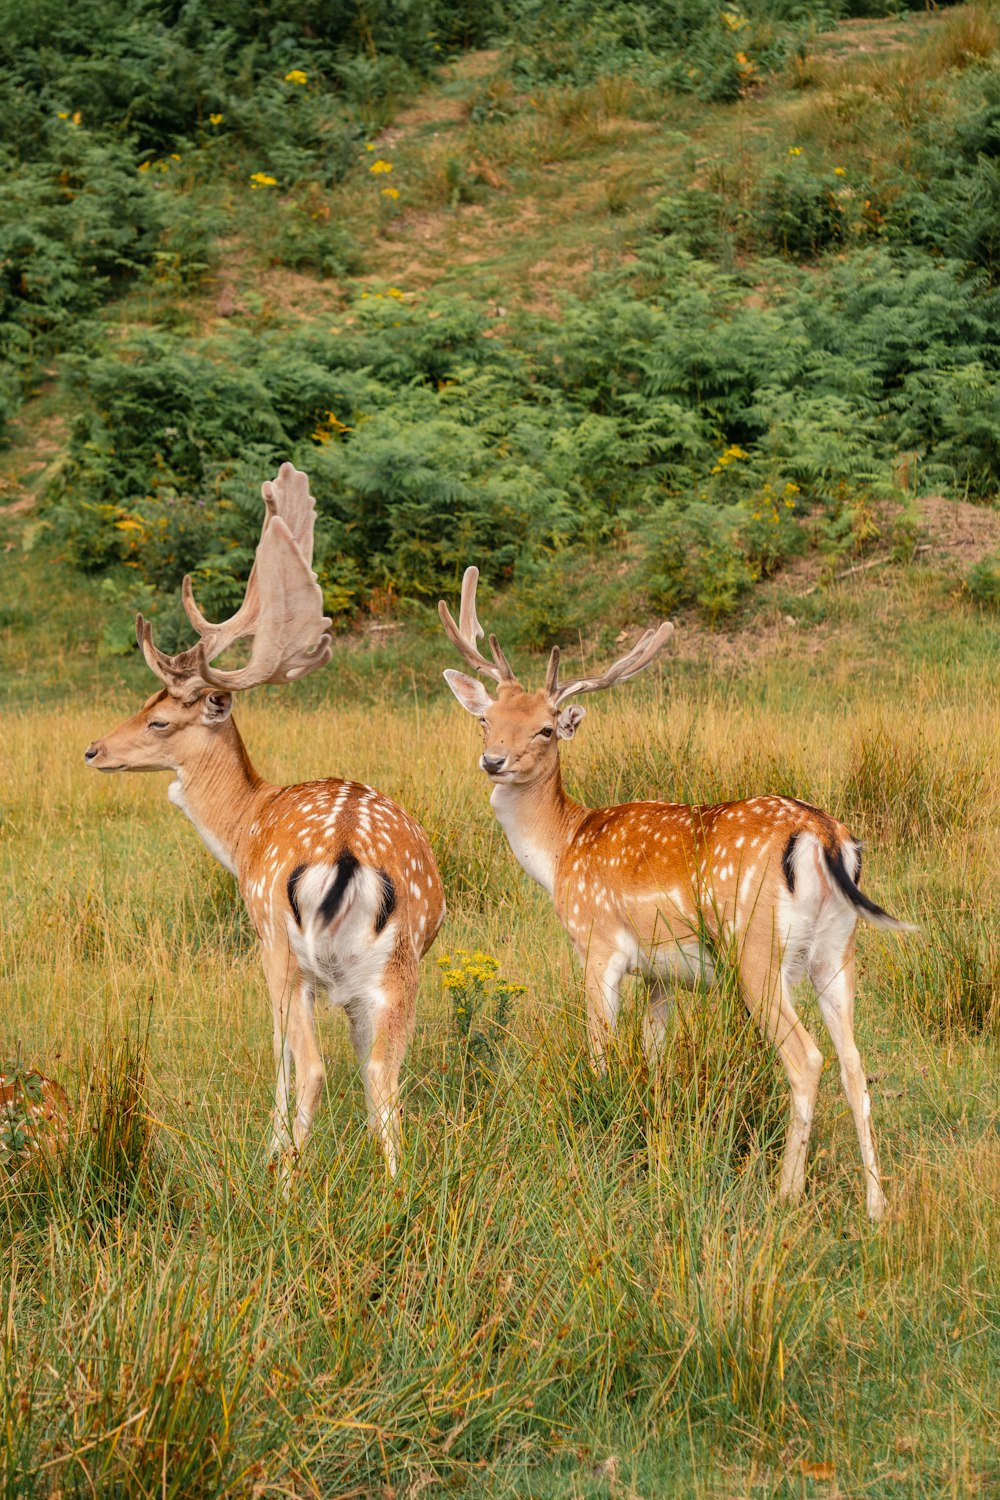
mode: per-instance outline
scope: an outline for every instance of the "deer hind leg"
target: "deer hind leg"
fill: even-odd
[[[287,946],[263,950],[263,965],[272,1003],[272,1022],[273,1052],[276,1075],[270,1144],[272,1158],[280,1158],[293,1149],[293,1137],[289,1122],[290,1102],[293,1095],[292,1070],[291,1003],[297,976],[297,965]]]
[[[789,997],[789,984],[771,944],[763,955],[745,951],[740,965],[745,1003],[764,1035],[778,1051],[791,1090],[791,1106],[785,1152],[780,1176],[779,1193],[782,1198],[795,1199],[803,1193],[805,1178],[805,1167],[823,1061],[821,1052],[799,1019]]]
[[[816,989],[821,1013],[837,1052],[840,1064],[843,1087],[853,1114],[859,1141],[865,1177],[867,1214],[873,1221],[881,1220],[885,1209],[885,1199],[881,1185],[871,1118],[871,1106],[865,1073],[855,1041],[853,1031],[855,986],[854,933],[837,959],[823,953],[812,960],[809,969],[809,976]]]
[[[325,1071],[315,1025],[315,992],[313,982],[302,975],[295,989],[290,1007],[287,1034],[295,1069],[295,1111],[292,1133],[294,1150],[300,1153],[308,1135],[325,1082]]]
[[[584,955],[589,1053],[591,1065],[597,1073],[607,1072],[607,1051],[615,1032],[620,1005],[620,987],[628,965],[628,958],[618,947],[592,940]]]
[[[412,955],[397,953],[390,961],[379,985],[348,1007],[350,1035],[362,1074],[369,1125],[383,1152],[389,1174],[394,1177],[398,1168],[401,1149],[401,1116],[399,1102],[399,1072],[413,1027],[418,973],[416,960]]]

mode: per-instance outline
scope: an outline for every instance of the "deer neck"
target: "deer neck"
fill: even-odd
[[[572,839],[588,809],[567,796],[563,788],[558,758],[553,770],[537,781],[528,784],[500,783],[494,786],[490,800],[513,853],[527,874],[553,895],[559,860]]]
[[[262,780],[253,766],[237,728],[231,719],[214,736],[210,745],[175,766],[176,776],[168,789],[169,800],[188,816],[208,849],[223,866],[239,878],[241,848],[257,807],[274,789]]]

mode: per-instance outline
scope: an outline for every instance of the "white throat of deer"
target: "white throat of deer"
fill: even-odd
[[[648,630],[630,651],[600,676],[559,684],[560,648],[552,649],[543,689],[529,693],[519,684],[495,634],[489,637],[491,660],[479,651],[477,641],[485,636],[476,613],[477,568],[469,567],[463,577],[459,624],[442,600],[438,610],[447,635],[473,670],[498,684],[495,700],[477,678],[449,668],[443,675],[461,705],[480,720],[485,744],[479,763],[492,784],[491,803],[516,857],[529,875],[552,892],[558,858],[571,841],[588,809],[567,796],[562,785],[559,761],[559,740],[573,738],[585,711],[568,699],[629,679],[649,664],[672,633],[672,626],[664,621],[656,630]]]

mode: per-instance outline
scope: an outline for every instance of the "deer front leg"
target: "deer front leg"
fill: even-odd
[[[674,999],[674,986],[664,976],[655,975],[647,980],[648,994],[642,1029],[642,1045],[648,1067],[652,1070],[658,1066],[664,1050]]]
[[[588,1040],[591,1065],[597,1073],[607,1072],[607,1050],[615,1032],[620,1005],[620,986],[628,965],[627,956],[617,947],[592,940],[584,955]]]

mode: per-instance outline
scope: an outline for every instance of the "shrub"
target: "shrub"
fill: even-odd
[[[646,591],[652,605],[666,614],[683,605],[697,603],[712,622],[731,612],[751,584],[751,571],[740,543],[740,526],[744,518],[742,509],[736,506],[719,509],[698,501],[684,507],[668,501],[652,521],[647,532]]]
[[[966,576],[965,585],[969,594],[975,602],[994,610],[1000,608],[1000,556],[993,554],[972,565]]]

